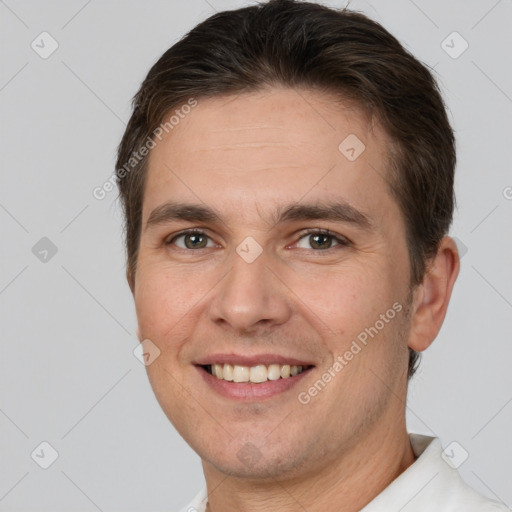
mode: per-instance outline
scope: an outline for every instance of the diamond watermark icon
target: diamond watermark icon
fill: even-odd
[[[457,442],[453,441],[443,450],[441,456],[445,462],[453,468],[456,469],[462,465],[469,457],[469,453]]]
[[[349,161],[353,162],[365,151],[366,147],[364,143],[354,134],[350,134],[339,144],[338,149]]]
[[[244,464],[250,467],[252,467],[259,461],[262,456],[261,452],[254,444],[250,443],[246,443],[237,453],[237,458]]]
[[[237,246],[236,251],[247,263],[251,263],[263,252],[263,248],[260,245],[254,238],[249,236],[247,237]]]
[[[454,236],[452,238],[456,244],[458,251],[460,260],[461,259],[462,259],[464,255],[468,252],[468,247],[458,238]]]
[[[133,351],[134,356],[143,364],[147,366],[151,365],[160,355],[161,352],[157,345],[148,339],[145,339],[137,345]]]
[[[31,48],[43,59],[47,59],[58,49],[59,45],[57,41],[47,32],[43,31],[33,40],[31,44]]]
[[[453,59],[457,59],[467,50],[469,46],[468,42],[464,39],[460,33],[454,31],[447,36],[441,43],[441,48]]]
[[[56,245],[47,237],[42,237],[32,248],[32,253],[43,263],[47,263],[57,253],[58,249]]]
[[[35,448],[31,454],[31,457],[34,461],[37,464],[43,469],[48,469],[57,459],[59,455],[56,449],[47,441],[43,441]]]

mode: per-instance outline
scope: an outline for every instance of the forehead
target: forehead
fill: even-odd
[[[329,95],[307,90],[271,89],[265,91],[197,100],[198,104],[179,120],[150,152],[143,211],[143,222],[155,207],[172,197],[197,202],[205,202],[217,209],[229,204],[240,206],[237,200],[247,205],[252,198],[254,203],[263,204],[298,201],[307,195],[309,199],[331,195],[351,203],[367,199],[377,205],[380,200],[374,193],[386,194],[387,135],[379,126],[372,126],[368,117],[358,108]]]

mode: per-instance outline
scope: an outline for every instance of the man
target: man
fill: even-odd
[[[201,458],[207,486],[184,510],[218,512],[243,511],[463,511],[506,510],[469,489],[442,456],[439,440],[407,433],[405,421],[406,384],[416,368],[419,353],[432,343],[442,324],[459,267],[457,247],[447,234],[453,212],[454,139],[439,91],[429,71],[406,51],[385,29],[362,15],[289,0],[273,0],[268,3],[213,15],[167,51],[150,71],[134,100],[134,111],[118,150],[118,181],[126,219],[127,277],[135,300],[140,338],[148,355],[147,373],[158,401],[173,425]]]

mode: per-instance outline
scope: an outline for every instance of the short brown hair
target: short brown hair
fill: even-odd
[[[116,166],[117,180],[125,216],[125,225],[128,279],[134,283],[141,230],[142,206],[148,156],[133,161],[131,170],[126,165],[146,142],[154,139],[154,132],[171,110],[194,99],[256,91],[274,85],[321,90],[355,102],[378,119],[392,142],[389,151],[389,187],[404,216],[411,264],[411,283],[413,287],[422,281],[428,260],[435,255],[440,241],[450,227],[454,205],[455,141],[439,89],[429,69],[415,58],[383,27],[362,14],[345,9],[337,10],[316,4],[291,0],[271,0],[254,6],[217,13],[198,25],[163,54],[150,70],[133,100],[133,112],[119,147]],[[409,376],[416,370],[419,354],[410,349]]]

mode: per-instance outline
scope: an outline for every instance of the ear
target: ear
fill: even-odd
[[[445,236],[441,241],[437,252],[434,258],[428,262],[426,273],[420,285],[414,290],[413,299],[413,307],[411,328],[408,346],[415,351],[422,351],[429,347],[438,334],[445,317],[454,284],[458,275],[460,267],[460,260],[456,244],[452,238]]]

